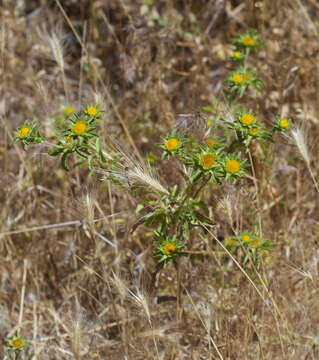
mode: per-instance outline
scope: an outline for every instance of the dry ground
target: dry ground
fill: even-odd
[[[144,157],[150,152],[161,155],[156,143],[172,128],[177,114],[188,113],[218,100],[224,101],[221,90],[230,65],[231,38],[251,27],[257,29],[266,45],[252,60],[265,84],[263,96],[251,91],[245,99],[246,106],[252,106],[267,127],[279,113],[306,127],[311,171],[318,182],[319,96],[319,6],[316,0],[241,1],[231,0],[129,0],[63,1],[27,0],[15,1],[3,0],[0,4],[1,25],[0,34],[0,182],[0,342],[0,358],[4,357],[5,339],[20,331],[29,345],[25,359],[242,359],[319,359],[319,278],[318,269],[319,247],[319,197],[305,162],[291,139],[279,135],[265,158],[254,148],[256,175],[260,184],[259,209],[253,196],[254,186],[249,180],[239,185],[210,188],[204,196],[217,223],[214,232],[220,240],[232,234],[232,225],[239,229],[255,228],[257,212],[261,214],[264,235],[278,245],[259,270],[248,269],[254,286],[209,234],[194,232],[188,245],[190,256],[182,261],[182,321],[176,322],[176,270],[170,265],[161,271],[156,284],[151,284],[148,276],[154,269],[150,229],[141,227],[133,233],[129,230],[136,219],[135,208],[139,199],[88,173],[84,167],[65,172],[57,161],[46,154],[48,144],[32,146],[24,153],[20,145],[11,146],[12,131],[27,119],[40,121],[48,139],[52,136],[54,119],[62,114],[64,105],[72,105],[76,108],[98,102],[105,111],[101,124],[102,138],[115,137]],[[157,164],[161,180],[168,186],[173,186],[176,176],[174,161]],[[227,216],[217,204],[226,195],[231,196],[233,224],[229,224]],[[49,41],[55,36],[63,44],[64,54],[53,54]],[[67,227],[60,223],[72,221]]]

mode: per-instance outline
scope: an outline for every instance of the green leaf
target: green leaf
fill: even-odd
[[[196,219],[200,221],[201,222],[212,225],[216,224],[212,221],[212,220],[207,217],[196,211],[193,212],[193,213]]]
[[[197,202],[196,205],[201,208],[204,212],[207,217],[209,214],[209,210],[205,203],[201,200]]]
[[[136,208],[136,213],[138,213],[144,208],[144,204],[140,203],[139,203]]]
[[[184,233],[187,240],[189,240],[190,237],[189,226],[188,222],[184,222],[183,225]]]
[[[49,150],[48,154],[51,156],[56,156],[62,152],[63,150],[63,148],[61,147],[56,147],[54,148],[50,150]]]
[[[66,163],[66,159],[69,154],[69,152],[65,152],[62,157],[61,160],[62,167],[67,171],[68,171],[68,169]]]

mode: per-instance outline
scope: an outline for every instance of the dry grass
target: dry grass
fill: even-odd
[[[1,2],[0,53],[0,201],[0,341],[0,358],[4,357],[5,339],[20,331],[30,346],[24,359],[195,359],[319,359],[319,334],[318,271],[319,247],[318,152],[319,120],[318,85],[319,81],[318,6],[315,0],[295,1],[213,1],[83,1],[76,5],[74,1],[29,1]],[[53,135],[53,121],[68,104],[77,109],[98,99],[106,108],[101,124],[102,139],[106,144],[112,138],[129,146],[134,153],[126,158],[128,162],[138,161],[132,179],[140,183],[151,180],[165,192],[180,179],[174,162],[160,161],[158,165],[158,179],[147,173],[142,159],[150,152],[161,155],[156,144],[173,126],[178,114],[190,114],[200,107],[222,99],[221,90],[229,65],[230,39],[250,27],[255,27],[267,45],[253,61],[265,83],[263,96],[251,91],[245,99],[245,106],[254,108],[263,123],[270,126],[276,114],[289,117],[300,128],[290,140],[280,135],[264,159],[257,145],[251,148],[256,180],[249,178],[234,186],[226,185],[206,191],[204,197],[218,226],[202,234],[194,232],[188,245],[190,256],[182,261],[179,277],[171,264],[158,272],[152,259],[150,230],[142,227],[131,233],[131,227],[136,220],[135,209],[138,202],[126,189],[119,190],[81,167],[66,173],[46,152],[49,144],[32,146],[25,154],[19,146],[10,145],[12,131],[27,119],[40,121],[48,139]],[[264,236],[277,244],[269,259],[260,269],[251,268],[245,275],[219,244],[229,235],[260,226]]]

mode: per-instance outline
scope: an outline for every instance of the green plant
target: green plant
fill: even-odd
[[[127,186],[133,194],[138,196],[139,191],[143,185],[143,201],[138,205],[139,221],[133,226],[133,230],[143,224],[154,229],[154,245],[156,249],[153,258],[160,263],[171,261],[177,266],[179,257],[188,254],[181,249],[186,248],[187,242],[193,229],[215,225],[205,201],[204,190],[208,186],[221,186],[225,181],[233,184],[247,175],[249,166],[246,154],[250,154],[250,145],[253,140],[266,146],[273,141],[272,135],[278,131],[288,131],[291,127],[290,121],[276,117],[276,123],[272,130],[268,130],[258,119],[254,112],[237,103],[243,96],[250,86],[261,93],[263,81],[256,75],[256,69],[249,69],[246,64],[248,55],[259,48],[261,44],[259,36],[254,30],[249,30],[232,41],[236,47],[232,59],[239,63],[239,67],[231,71],[226,79],[228,100],[235,114],[230,119],[221,114],[218,124],[220,133],[224,132],[224,138],[210,137],[203,140],[175,130],[163,138],[159,146],[163,151],[161,157],[175,163],[184,182],[168,190],[156,178],[149,167],[137,161],[134,156],[130,156],[115,141],[113,147],[103,150],[99,136],[96,132],[102,112],[97,105],[86,107],[77,115],[71,107],[66,108],[63,126],[58,129],[57,144],[48,152],[52,156],[60,155],[63,168],[67,170],[66,160],[73,153],[80,161],[73,166],[86,163],[90,170],[104,173],[107,179],[121,186]],[[39,124],[26,122],[22,127],[18,128],[14,142],[22,141],[23,146],[44,140],[39,133]],[[258,252],[262,250],[268,251],[273,244],[261,238],[261,232],[251,242],[240,241],[239,246],[249,244],[244,263],[251,257],[256,262]],[[156,157],[151,154],[148,158],[148,164],[155,164]],[[206,106],[205,110],[214,113],[215,106]],[[228,142],[225,131],[234,134],[229,136],[230,142]],[[205,128],[211,127],[212,123],[206,123]]]
[[[12,338],[6,340],[8,345],[5,348],[6,353],[7,353],[10,360],[17,360],[22,357],[20,356],[24,351],[28,346],[28,345],[25,340],[21,335],[22,334],[17,334],[17,335],[12,337]]]

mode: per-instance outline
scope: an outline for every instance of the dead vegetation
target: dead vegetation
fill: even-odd
[[[0,55],[0,200],[0,341],[0,355],[5,358],[5,340],[20,331],[29,346],[25,352],[25,359],[262,359],[319,359],[318,259],[319,255],[318,123],[319,44],[318,6],[315,0],[246,1],[226,0],[196,1],[115,0],[105,1],[5,1],[1,2]],[[256,145],[251,151],[260,193],[257,202],[253,180],[211,189],[204,194],[217,226],[203,234],[194,232],[188,245],[189,257],[183,260],[180,278],[171,264],[161,270],[156,278],[151,278],[156,266],[151,256],[152,239],[150,229],[141,227],[133,232],[132,227],[139,217],[135,212],[139,199],[101,179],[101,175],[91,176],[84,167],[65,172],[57,161],[46,154],[49,143],[31,146],[25,153],[19,145],[11,146],[13,130],[27,120],[39,120],[48,138],[52,137],[55,123],[68,105],[79,111],[81,106],[98,103],[106,110],[101,121],[101,133],[105,143],[111,138],[124,143],[141,163],[150,152],[160,157],[158,144],[161,135],[171,131],[180,114],[194,114],[202,106],[225,101],[221,90],[230,65],[231,38],[251,27],[256,28],[266,46],[252,61],[264,82],[264,95],[249,92],[245,105],[253,108],[265,125],[271,125],[276,115],[289,117],[299,129],[289,137],[280,136],[264,158]],[[234,229],[241,230],[258,226],[257,213],[261,217],[263,234],[278,245],[262,268],[239,269],[240,259],[231,258],[221,245]],[[165,191],[178,181],[178,171],[173,163],[165,160],[158,163],[158,172]],[[181,299],[176,298],[177,286],[181,286]]]

